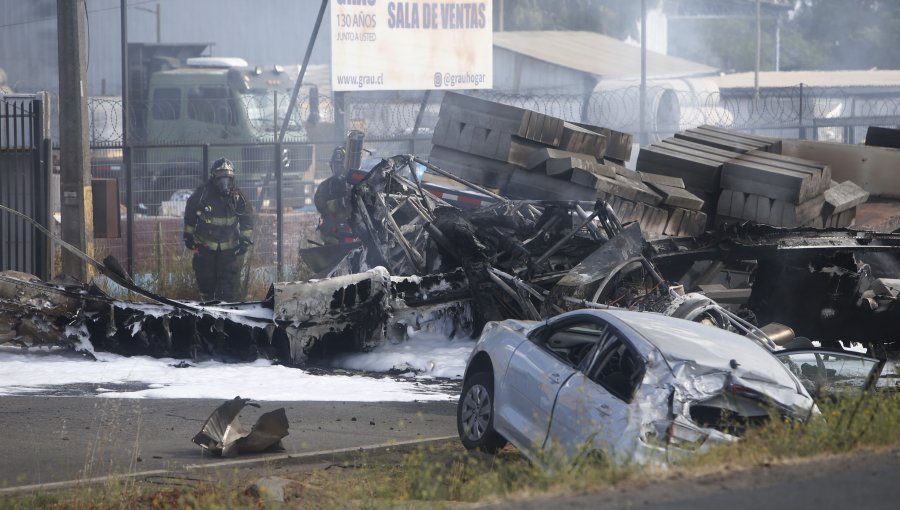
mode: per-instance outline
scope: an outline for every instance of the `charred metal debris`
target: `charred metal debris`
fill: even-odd
[[[510,318],[540,320],[575,308],[614,307],[663,313],[750,335],[771,348],[815,340],[837,348],[841,341],[855,341],[895,350],[894,326],[900,319],[898,267],[900,235],[837,229],[788,229],[739,223],[693,237],[663,237],[647,242],[636,221],[622,225],[607,202],[510,200],[411,155],[383,159],[360,182],[345,187],[348,206],[345,221],[355,241],[310,248],[300,254],[323,279],[274,283],[265,301],[233,304],[137,303],[111,299],[94,287],[72,282],[42,282],[27,274],[0,273],[0,338],[6,346],[80,348],[86,339],[94,349],[129,355],[244,361],[265,358],[300,366],[311,356],[349,350],[365,351],[385,342],[403,340],[410,331],[433,329],[449,335],[476,335],[487,321]],[[415,171],[419,165],[483,197],[488,205],[462,208],[425,190]]]
[[[238,396],[230,401],[226,401],[214,410],[201,429],[192,439],[194,443],[213,454],[223,457],[234,457],[240,454],[245,454],[285,450],[281,440],[288,435],[289,426],[284,407],[262,414],[249,432],[244,430],[240,424],[239,415],[242,409],[247,406],[259,408],[259,404],[254,403],[247,399]]]

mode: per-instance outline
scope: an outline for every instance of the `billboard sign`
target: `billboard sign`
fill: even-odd
[[[331,5],[332,87],[334,91],[409,90],[440,89],[454,90],[492,88],[492,0],[453,1],[449,0],[420,0],[398,1],[376,0],[332,0]]]

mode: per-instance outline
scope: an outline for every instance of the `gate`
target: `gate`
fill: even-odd
[[[50,141],[47,136],[44,110],[47,104],[44,95],[0,94],[0,204],[20,212],[48,228],[49,170]],[[47,238],[26,221],[5,211],[0,211],[0,270],[15,270],[33,274],[43,279],[48,279],[50,263]]]

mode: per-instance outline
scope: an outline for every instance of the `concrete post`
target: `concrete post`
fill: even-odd
[[[60,152],[60,188],[61,238],[93,257],[93,246],[92,191],[90,181],[90,153],[88,133],[88,117],[86,71],[87,48],[85,42],[85,25],[86,7],[85,0],[57,0],[58,37]],[[86,263],[73,254],[64,250],[62,254],[62,272],[85,283],[89,276]]]

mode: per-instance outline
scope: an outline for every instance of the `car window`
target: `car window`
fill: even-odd
[[[801,351],[795,352],[783,351],[775,354],[796,376],[814,399],[829,398],[833,400],[840,397],[858,395],[867,389],[867,384],[871,384],[872,373],[880,368],[880,364],[878,360],[850,354],[821,351]]]
[[[180,117],[181,99],[181,91],[177,88],[156,88],[153,93],[152,113],[154,120],[176,120]]]
[[[227,87],[211,86],[192,87],[188,92],[188,114],[190,119],[212,124],[225,125],[236,125],[237,120],[235,104]]]
[[[587,364],[585,373],[589,379],[603,386],[615,396],[627,402],[631,400],[635,391],[643,378],[645,367],[643,360],[631,346],[622,338],[620,333],[610,327],[602,341],[602,347],[595,352],[592,360]]]
[[[576,368],[582,361],[602,339],[607,327],[605,323],[582,321],[568,322],[550,327],[535,339],[535,343],[542,347],[565,363]]]

